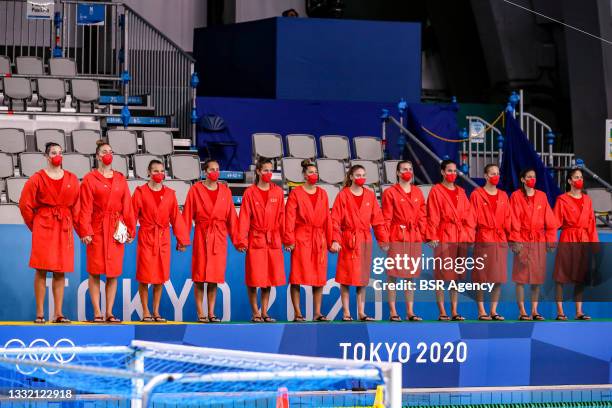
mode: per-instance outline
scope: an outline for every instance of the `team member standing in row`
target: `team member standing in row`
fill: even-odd
[[[325,315],[321,313],[322,296],[323,288],[327,281],[327,253],[328,249],[332,250],[332,223],[329,208],[328,197],[326,191],[316,186],[318,179],[318,172],[315,164],[306,159],[302,163],[302,168],[305,184],[294,188],[289,195],[286,205],[285,226],[285,248],[291,252],[290,293],[294,312],[294,322],[305,322],[300,306],[300,285],[312,286],[314,306],[314,313],[313,320],[318,321],[329,321]]]
[[[427,203],[429,230],[427,238],[434,249],[434,256],[444,261],[442,265],[436,265],[434,272],[435,280],[455,281],[465,278],[465,273],[460,274],[455,271],[454,267],[447,268],[445,258],[465,258],[467,254],[467,243],[474,242],[474,233],[475,221],[472,208],[464,190],[455,184],[457,173],[456,163],[450,160],[442,160],[441,167],[442,182],[434,186],[429,194]],[[440,321],[462,321],[466,319],[458,313],[458,292],[452,288],[450,292],[451,306],[451,319],[446,312],[444,302],[444,291],[436,289],[436,295]]]
[[[138,291],[143,309],[143,322],[149,322],[153,321],[162,323],[167,321],[160,314],[159,310],[163,284],[170,279],[170,265],[171,241],[169,225],[172,225],[174,234],[177,238],[179,251],[185,251],[185,246],[190,245],[189,232],[185,225],[179,211],[175,191],[163,185],[165,174],[164,164],[158,160],[153,160],[148,164],[149,181],[144,185],[137,187],[132,198],[132,203],[135,219],[141,223],[138,233],[136,279],[139,283]],[[148,284],[153,284],[153,315],[148,309]]]
[[[79,210],[79,182],[75,175],[62,169],[62,150],[60,145],[55,143],[47,143],[45,147],[47,166],[30,177],[23,188],[19,202],[19,207],[25,223],[32,233],[32,245],[29,266],[35,269],[34,285],[36,302],[36,318],[34,322],[40,324],[45,323],[44,314],[44,304],[46,288],[46,277],[48,272],[52,273],[52,286],[54,301],[54,323],[71,323],[62,313],[65,278],[64,273],[74,271],[74,243],[73,230]]]
[[[191,226],[195,221],[192,266],[192,276],[198,321],[202,323],[208,322],[216,323],[221,321],[215,314],[217,286],[225,282],[225,275],[228,249],[227,240],[228,235],[235,244],[238,220],[233,203],[231,192],[227,186],[218,182],[220,173],[218,161],[208,160],[203,164],[206,176],[205,180],[195,183],[189,190],[183,211],[184,222],[190,232]],[[203,310],[204,286],[206,282],[207,305],[208,309],[206,315]]]
[[[498,165],[488,164],[484,169],[484,177],[486,181],[484,187],[475,189],[470,196],[470,201],[476,217],[476,229],[474,253],[473,258],[484,258],[484,269],[474,268],[472,272],[473,281],[479,283],[493,283],[490,314],[485,311],[483,290],[477,292],[478,320],[492,320],[501,321],[505,318],[498,314],[497,310],[501,289],[501,284],[507,282],[508,238],[511,228],[511,213],[508,196],[505,192],[496,188],[500,178]]]
[[[125,178],[122,173],[112,170],[113,152],[111,146],[106,142],[98,141],[96,156],[98,167],[86,175],[83,180],[80,189],[81,209],[78,223],[81,233],[82,240],[87,246],[87,270],[89,274],[89,292],[94,312],[93,322],[99,323],[105,321],[100,308],[100,275],[106,275],[105,296],[106,294],[106,322],[119,324],[120,320],[113,315],[113,309],[117,288],[117,277],[121,275],[125,242],[131,243],[135,236],[135,221],[131,203],[130,192]]]
[[[546,275],[546,252],[554,250],[556,235],[559,224],[557,219],[549,205],[546,193],[535,189],[536,183],[536,173],[534,169],[528,167],[520,173],[519,177],[522,184],[520,189],[512,193],[510,200],[511,212],[511,231],[510,238],[515,255],[513,267],[512,278],[516,285],[516,294],[519,311],[519,320],[545,320],[538,312],[538,305],[540,285],[544,283]],[[531,285],[531,311],[528,315],[524,304],[525,293],[524,285]]]
[[[422,243],[426,234],[427,222],[426,206],[424,197],[422,192],[417,186],[413,185],[413,167],[411,161],[399,161],[396,170],[398,182],[393,186],[384,191],[382,198],[382,207],[383,215],[389,229],[389,251],[387,257],[392,259],[399,254],[402,258],[405,254],[414,259],[420,258],[422,253]],[[419,265],[417,270],[411,271],[392,269],[387,271],[389,282],[396,282],[397,278],[411,280],[420,277],[421,266]],[[406,319],[410,321],[419,321],[423,319],[414,313],[414,292],[407,289],[404,294],[407,307]],[[402,320],[396,310],[396,294],[393,289],[387,293],[390,311],[390,320],[397,323]]]
[[[374,192],[364,187],[366,180],[366,172],[364,167],[360,165],[352,165],[345,178],[344,187],[337,196],[332,210],[333,232],[333,238],[332,251],[339,251],[335,281],[341,285],[341,299],[343,311],[343,321],[352,321],[349,302],[350,287],[355,285],[357,292],[357,301],[358,319],[362,321],[373,321],[374,319],[365,313],[365,294],[366,288],[369,283],[372,257],[372,243],[371,228],[373,228],[377,241],[383,250],[388,250],[388,235],[383,215]]]
[[[268,314],[268,308],[271,286],[282,286],[286,284],[282,246],[282,238],[284,230],[284,193],[282,189],[271,182],[273,167],[272,161],[265,158],[260,158],[256,165],[256,172],[255,183],[245,190],[239,216],[238,247],[241,252],[246,252],[246,283],[252,315],[252,322],[260,323],[262,322],[271,323],[277,321]],[[257,303],[257,288],[261,290],[261,310]]]
[[[554,212],[561,225],[561,232],[557,252],[553,277],[556,284],[557,320],[567,320],[563,307],[563,284],[574,284],[574,298],[576,310],[575,320],[590,320],[590,317],[582,311],[584,286],[589,278],[588,274],[590,253],[597,249],[598,235],[596,229],[596,223],[591,199],[583,191],[583,175],[581,170],[576,168],[569,172],[566,182],[566,193],[558,197],[555,205]]]

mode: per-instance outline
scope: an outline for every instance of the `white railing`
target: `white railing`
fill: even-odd
[[[477,116],[467,116],[468,126],[468,134],[469,140],[462,143],[462,154],[466,155],[469,168],[469,173],[470,177],[482,177],[482,170],[487,164],[492,163],[500,165],[502,156],[502,149],[499,149],[498,139],[503,133],[493,125],[482,118]]]

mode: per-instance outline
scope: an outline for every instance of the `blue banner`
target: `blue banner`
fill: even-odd
[[[77,25],[104,25],[105,17],[105,6],[103,5],[88,3],[79,3],[77,6]]]

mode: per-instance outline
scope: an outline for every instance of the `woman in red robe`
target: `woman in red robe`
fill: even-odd
[[[344,183],[344,187],[337,196],[332,209],[333,232],[332,241],[332,250],[339,251],[335,281],[340,284],[343,313],[342,321],[352,321],[349,300],[351,286],[356,286],[357,298],[358,319],[365,322],[375,320],[365,313],[365,293],[366,287],[369,283],[372,259],[372,243],[371,228],[374,228],[374,232],[379,245],[384,250],[388,250],[388,234],[384,218],[374,192],[364,187],[366,180],[366,172],[364,167],[359,165],[353,165],[347,173]]]
[[[277,320],[268,315],[268,307],[271,287],[286,285],[282,247],[282,238],[284,230],[284,193],[282,189],[271,182],[273,166],[272,161],[261,157],[256,166],[256,174],[255,183],[246,189],[243,195],[243,200],[240,208],[238,234],[238,247],[241,252],[246,252],[246,282],[252,314],[252,322],[259,323],[263,322],[272,323]],[[257,288],[261,289],[261,312],[257,303]]]
[[[499,166],[493,164],[487,164],[484,169],[484,177],[486,181],[484,186],[473,191],[470,197],[470,201],[476,217],[476,229],[474,253],[474,259],[482,258],[484,267],[480,268],[475,266],[472,273],[472,280],[477,283],[494,283],[491,295],[491,306],[490,315],[486,312],[484,304],[484,293],[480,289],[477,293],[478,315],[479,320],[490,320],[501,321],[505,318],[498,314],[497,310],[501,289],[501,285],[507,281],[508,244],[507,243],[511,228],[511,213],[508,195],[503,191],[496,188],[500,178]]]
[[[193,185],[189,190],[183,211],[184,222],[190,232],[191,224],[195,222],[192,264],[192,276],[198,321],[202,323],[210,322],[216,323],[221,321],[215,314],[216,297],[218,284],[224,284],[227,260],[228,236],[235,242],[238,220],[234,206],[231,191],[225,184],[217,182],[220,174],[218,162],[211,159],[204,163],[206,179]],[[206,315],[203,310],[204,286],[206,282],[207,303],[208,309]]]
[[[26,225],[32,232],[32,246],[29,266],[36,270],[34,281],[36,304],[36,316],[35,323],[44,324],[44,304],[46,288],[46,277],[48,272],[52,273],[52,286],[54,301],[54,323],[71,323],[63,316],[62,309],[65,281],[64,272],[74,272],[74,244],[73,229],[79,209],[79,182],[75,175],[61,168],[62,150],[59,144],[49,142],[45,147],[45,154],[47,161],[47,167],[39,171],[29,178],[22,191],[19,203],[20,210]]]
[[[148,168],[150,179],[147,184],[137,187],[132,198],[132,204],[136,221],[141,223],[138,234],[136,279],[139,283],[138,291],[143,309],[143,322],[152,322],[165,323],[166,319],[161,316],[159,310],[162,292],[163,284],[170,279],[170,263],[171,241],[169,226],[173,226],[173,232],[177,239],[177,250],[184,252],[186,246],[190,244],[188,231],[179,212],[175,191],[163,185],[165,174],[164,164],[160,161],[155,159],[149,163]],[[149,311],[148,302],[148,284],[153,284],[153,314]]]
[[[597,249],[598,235],[596,229],[596,223],[591,199],[583,190],[583,175],[581,169],[575,168],[569,172],[567,178],[566,193],[558,197],[553,211],[561,225],[561,232],[557,252],[553,277],[556,284],[557,320],[567,320],[563,307],[563,284],[574,284],[574,298],[576,309],[575,320],[590,320],[590,317],[582,311],[584,286],[588,279],[589,259],[591,252]]]
[[[545,320],[543,316],[538,313],[538,304],[540,285],[544,283],[546,275],[546,253],[554,250],[559,223],[550,206],[545,193],[535,189],[536,181],[536,173],[534,169],[528,168],[521,171],[519,177],[522,184],[520,189],[512,193],[510,200],[511,212],[511,231],[510,238],[512,250],[515,254],[512,274],[512,278],[516,285],[516,293],[519,310],[519,320]],[[524,303],[524,285],[531,285],[531,314],[527,314]]]
[[[79,226],[81,239],[87,246],[87,270],[89,274],[88,286],[94,312],[93,322],[100,323],[105,321],[109,323],[119,323],[122,321],[113,315],[113,309],[117,288],[117,279],[122,273],[124,242],[131,243],[135,235],[135,221],[131,201],[130,192],[125,177],[119,172],[113,171],[112,166],[113,154],[111,146],[103,141],[98,141],[96,156],[98,167],[85,176],[80,188],[81,210],[79,216]],[[106,275],[105,295],[106,299],[106,320],[102,314],[100,307],[100,275]]]
[[[427,204],[428,216],[428,235],[429,245],[433,247],[435,260],[434,275],[435,280],[454,281],[464,279],[466,270],[465,265],[460,265],[458,259],[466,260],[467,254],[467,244],[474,241],[475,220],[473,210],[464,190],[455,184],[457,173],[456,163],[450,160],[442,160],[441,167],[442,182],[434,186],[429,193]],[[454,289],[450,289],[451,309],[451,318],[446,314],[443,290],[436,290],[436,297],[440,315],[438,321],[462,321],[466,319],[458,313],[458,292]],[[448,258],[453,261],[451,266]]]
[[[398,254],[401,258],[406,255],[414,260],[422,257],[422,243],[426,234],[427,222],[426,208],[424,196],[421,190],[413,184],[413,167],[411,161],[399,161],[396,170],[398,182],[383,193],[382,200],[382,211],[389,230],[389,247],[388,258],[395,258]],[[421,268],[420,264],[415,270],[404,270],[396,268],[387,271],[388,281],[395,283],[397,278],[411,280],[420,276]],[[404,291],[407,308],[406,320],[411,321],[419,321],[423,319],[414,313],[414,292],[408,289]],[[396,293],[391,289],[388,293],[388,300],[390,311],[390,321],[397,322],[403,321],[396,310]]]
[[[294,188],[289,195],[286,205],[284,242],[286,250],[291,252],[290,294],[294,310],[294,322],[305,322],[300,307],[300,285],[311,286],[313,294],[314,308],[314,321],[330,321],[321,311],[323,288],[327,281],[327,250],[331,249],[332,239],[332,223],[329,208],[328,197],[326,191],[316,186],[318,175],[316,164],[307,159],[302,162],[305,185]]]

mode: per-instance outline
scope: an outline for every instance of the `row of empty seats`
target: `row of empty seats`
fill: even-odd
[[[366,160],[350,160],[349,165],[360,165],[364,167],[366,171],[367,185],[393,184],[397,182],[397,176],[396,171],[398,160],[389,160],[383,162],[382,171],[382,176],[377,162]],[[346,172],[345,164],[342,160],[332,159],[317,159],[316,162],[320,180],[324,183],[335,185],[343,182]],[[288,183],[300,183],[304,181],[301,164],[302,159],[285,157],[281,160],[282,166],[283,179]]]

